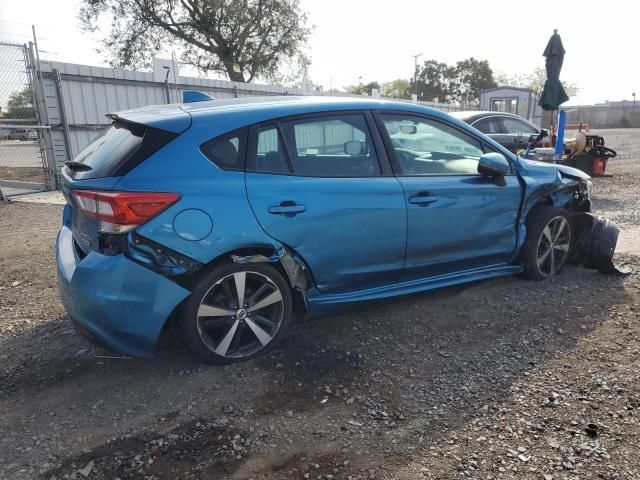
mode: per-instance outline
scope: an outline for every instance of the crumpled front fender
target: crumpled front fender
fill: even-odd
[[[527,216],[533,207],[540,204],[546,204],[576,212],[590,212],[592,206],[590,198],[590,192],[591,186],[590,177],[582,171],[562,165],[534,161],[518,158],[517,171],[523,187],[523,197],[521,205],[518,228],[518,243],[512,262],[519,257],[521,248],[524,244],[526,237],[526,228],[525,224]]]

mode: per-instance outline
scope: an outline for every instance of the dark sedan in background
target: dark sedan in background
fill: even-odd
[[[542,129],[534,124],[516,115],[507,113],[491,111],[464,111],[460,112],[451,112],[452,116],[469,124],[516,154],[520,150],[525,149],[532,135],[538,136]],[[535,146],[542,146],[540,143]]]

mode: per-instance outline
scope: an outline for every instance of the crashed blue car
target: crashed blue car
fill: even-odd
[[[178,334],[203,362],[226,363],[248,359],[269,351],[283,336],[295,318],[323,314],[361,302],[403,295],[466,282],[520,273],[536,281],[557,274],[566,264],[574,238],[573,217],[591,209],[589,176],[573,168],[524,160],[468,125],[444,113],[410,103],[347,98],[309,97],[273,97],[203,101],[138,109],[110,114],[113,124],[61,171],[66,204],[57,243],[58,286],[62,301],[80,332],[113,349],[132,356],[151,356],[163,328]]]

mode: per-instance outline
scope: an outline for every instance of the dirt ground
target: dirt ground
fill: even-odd
[[[640,305],[640,130],[606,130],[607,143],[621,154],[609,166],[613,177],[594,179],[595,210],[617,222],[623,230],[619,260],[627,262],[636,272],[627,277],[607,276],[571,266],[558,277],[542,283],[503,278],[372,304],[353,312],[298,324],[284,343],[269,356],[229,367],[207,367],[197,364],[182,345],[166,337],[155,360],[126,359],[88,344],[72,327],[57,297],[53,245],[62,207],[25,204],[0,205],[0,478],[42,479],[423,479],[640,479]]]
[[[22,181],[43,183],[45,179],[40,151],[37,142],[30,141],[8,140],[0,140],[0,180]]]
[[[12,167],[0,166],[0,180],[31,182],[44,183],[45,179],[45,175],[42,167]]]

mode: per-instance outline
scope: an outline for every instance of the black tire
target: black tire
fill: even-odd
[[[227,364],[246,360],[268,353],[282,338],[292,322],[292,294],[288,283],[274,266],[266,263],[255,263],[237,264],[229,262],[219,265],[204,273],[193,290],[191,295],[182,305],[179,314],[179,320],[184,340],[191,351],[203,362],[211,364]],[[247,305],[237,308],[238,296],[236,278],[242,278],[245,286],[243,296]],[[268,304],[254,311],[250,309],[279,296],[281,300]],[[235,315],[224,315],[225,312],[235,312]],[[224,342],[231,334],[231,340]],[[269,343],[263,343],[270,337]],[[207,313],[215,313],[210,317]]]
[[[546,205],[541,205],[533,208],[526,219],[526,238],[523,250],[524,268],[524,275],[527,279],[540,281],[550,276],[558,274],[566,264],[569,257],[572,243],[573,230],[569,212],[565,210]]]

